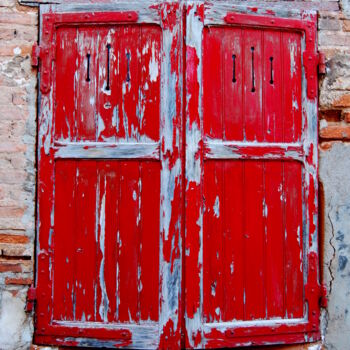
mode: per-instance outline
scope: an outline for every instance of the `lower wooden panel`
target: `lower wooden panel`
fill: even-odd
[[[302,319],[306,312],[304,308],[302,207],[302,164],[297,161],[284,161],[206,160],[204,164],[204,172],[203,267],[203,319],[207,323],[259,320],[282,319]]]
[[[54,228],[51,239],[54,241],[53,262],[51,275],[53,288],[53,320],[62,321],[117,323],[139,323],[143,321],[158,321],[159,299],[159,215],[160,163],[153,161],[131,161],[57,160],[55,167],[55,201]]]

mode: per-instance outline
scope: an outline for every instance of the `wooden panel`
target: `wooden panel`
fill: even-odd
[[[284,125],[284,142],[291,142],[300,140],[302,128],[302,122],[301,118],[302,114],[301,89],[301,51],[300,34],[294,33],[283,33],[281,42],[282,46],[283,66],[283,103]]]
[[[76,73],[77,87],[76,107],[77,109],[76,123],[77,131],[77,141],[96,141],[96,111],[97,95],[98,57],[97,51],[98,43],[98,31],[93,28],[84,27],[78,29],[78,50],[78,65]]]
[[[274,317],[285,317],[285,311],[285,275],[284,255],[285,253],[285,233],[284,190],[285,192],[283,174],[283,162],[277,161],[265,162],[265,197],[263,210],[265,219],[266,261],[266,288],[267,318]]]
[[[54,306],[53,315],[53,319],[64,320],[73,320],[73,297],[75,288],[74,269],[74,254],[76,243],[76,239],[74,223],[75,219],[76,173],[76,161],[70,161],[62,162],[58,161],[56,164],[56,181],[55,185],[56,199],[55,209],[54,252],[53,278],[54,282],[53,295],[53,302]],[[72,224],[69,225],[65,224],[68,222]]]
[[[97,124],[96,137],[96,141],[108,141],[112,142],[116,140],[116,136],[119,129],[120,118],[117,105],[120,100],[119,91],[121,89],[118,72],[118,57],[120,40],[116,39],[120,36],[120,27],[98,28],[98,68],[96,80],[98,84],[96,97],[97,111],[96,110],[97,116],[96,120]]]
[[[158,162],[118,161],[65,161],[56,161],[56,186],[57,194],[55,202],[54,257],[54,295],[57,302],[54,315],[56,320],[111,322],[137,322],[141,319],[158,321],[159,259],[159,194],[160,168]],[[70,196],[67,200],[63,200],[68,189]]]
[[[222,67],[223,71],[223,89],[224,129],[224,135],[223,139],[232,140],[243,140],[243,123],[244,117],[242,111],[243,106],[244,82],[243,67],[246,65],[247,59],[244,55],[242,44],[243,44],[243,31],[239,28],[236,28],[227,30],[223,33],[224,37],[222,45],[223,47],[223,63]]]
[[[288,318],[302,317],[303,313],[303,294],[303,241],[302,232],[303,228],[302,215],[302,170],[300,164],[292,162],[285,162],[284,166],[285,206],[285,252],[286,304],[286,314]]]
[[[203,57],[203,67],[206,67],[203,71],[203,116],[204,132],[208,137],[216,139],[222,139],[223,135],[223,126],[222,122],[223,116],[223,107],[222,103],[223,99],[222,82],[222,69],[223,65],[222,42],[222,29],[214,27],[204,28]]]
[[[96,300],[95,296],[96,280],[97,257],[96,246],[96,220],[99,220],[96,216],[96,204],[97,200],[96,195],[97,176],[96,164],[93,160],[92,162],[77,162],[76,177],[76,190],[74,219],[74,235],[76,235],[74,256],[70,257],[74,259],[74,282],[73,305],[74,320],[96,320]],[[64,232],[60,232],[61,235],[64,237]],[[60,220],[64,220],[61,216]]]
[[[264,193],[264,183],[263,164],[259,161],[248,161],[245,163],[244,195],[243,207],[244,217],[244,251],[243,251],[245,262],[244,270],[245,288],[245,306],[244,319],[248,320],[265,318],[266,314],[265,297],[265,269],[264,262],[265,258],[264,233],[263,207]]]
[[[146,136],[153,140],[159,140],[159,125],[160,103],[160,69],[161,32],[159,27],[153,26],[149,26],[146,28],[141,28],[141,45],[140,49],[141,53],[141,66],[139,94],[138,119],[139,119],[140,135]]]
[[[244,201],[244,163],[240,161],[224,161],[224,185],[222,209],[224,225],[223,226],[223,262],[224,300],[223,321],[230,321],[234,319],[240,320],[244,319],[244,267],[246,263],[244,259],[244,224],[243,219],[244,209],[243,205]]]
[[[223,249],[223,217],[222,213],[223,191],[223,166],[222,162],[213,162],[206,162],[204,168],[204,200],[205,206],[203,228],[203,266],[204,270],[203,283],[203,299],[204,297],[203,311],[206,322],[220,321],[222,318],[222,314],[224,306],[223,273],[222,267],[224,262]]]
[[[243,39],[244,61],[244,88],[245,92],[244,103],[244,108],[243,110],[245,118],[245,135],[244,139],[248,141],[263,141],[264,136],[263,131],[262,98],[262,31],[258,30],[248,29],[244,31]]]
[[[263,89],[264,137],[265,141],[270,142],[283,142],[284,111],[282,97],[284,87],[282,83],[282,58],[281,41],[282,33],[278,31],[266,30],[263,33]]]
[[[76,98],[76,84],[75,75],[77,60],[77,28],[64,28],[57,30],[57,35],[56,70],[56,77],[57,81],[55,94],[57,103],[56,110],[55,137],[57,139],[64,139],[70,141],[75,140],[76,132],[76,126],[75,122],[76,118],[76,110],[75,106]]]

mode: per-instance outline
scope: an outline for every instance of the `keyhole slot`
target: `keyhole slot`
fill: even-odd
[[[232,82],[235,83],[236,81],[236,55],[234,54],[232,55],[233,65],[233,71]]]
[[[130,61],[131,55],[128,51],[128,53],[126,53],[127,65],[127,72],[126,81],[129,82],[130,82],[131,78],[130,80]]]
[[[107,74],[107,79],[106,90],[110,90],[110,51],[111,45],[109,44],[107,44]]]
[[[270,84],[273,84],[274,83],[273,76],[274,75],[273,72],[273,57],[271,57],[269,58],[270,62]]]
[[[251,58],[252,74],[252,87],[251,92],[255,92],[256,88],[255,90],[255,79],[254,62],[254,47],[251,47]]]
[[[87,70],[86,81],[89,82],[90,82],[90,56],[89,52],[86,56],[87,60]]]

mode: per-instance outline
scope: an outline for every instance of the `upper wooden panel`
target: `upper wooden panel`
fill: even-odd
[[[57,31],[56,72],[56,82],[55,139],[61,141],[88,141],[111,142],[123,140],[142,141],[159,140],[160,94],[160,65],[161,31],[160,27],[154,26],[123,25],[110,27],[106,26],[61,27]]]
[[[203,67],[207,67],[203,73],[203,115],[205,136],[209,138],[236,141],[285,142],[300,142],[302,125],[301,86],[301,34],[293,32],[267,29],[259,29],[224,27],[205,27],[204,32]]]

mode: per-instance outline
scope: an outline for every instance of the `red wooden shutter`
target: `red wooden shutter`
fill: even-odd
[[[137,5],[115,4],[112,12],[101,12],[102,6],[89,4],[81,6],[69,5],[41,6],[40,60],[40,100],[38,166],[38,217],[37,280],[38,296],[35,341],[42,344],[147,348],[175,348],[180,346],[179,298],[181,289],[181,247],[180,242],[181,204],[181,96],[179,80],[181,63],[181,11],[177,3],[151,6],[141,2]]]
[[[296,19],[290,19],[233,13],[227,4],[204,5],[196,2],[188,7],[186,43],[187,128],[186,133],[186,269],[186,308],[187,346],[208,348],[263,344],[303,342],[319,339],[319,297],[317,245],[317,126],[316,15],[310,15]]]

